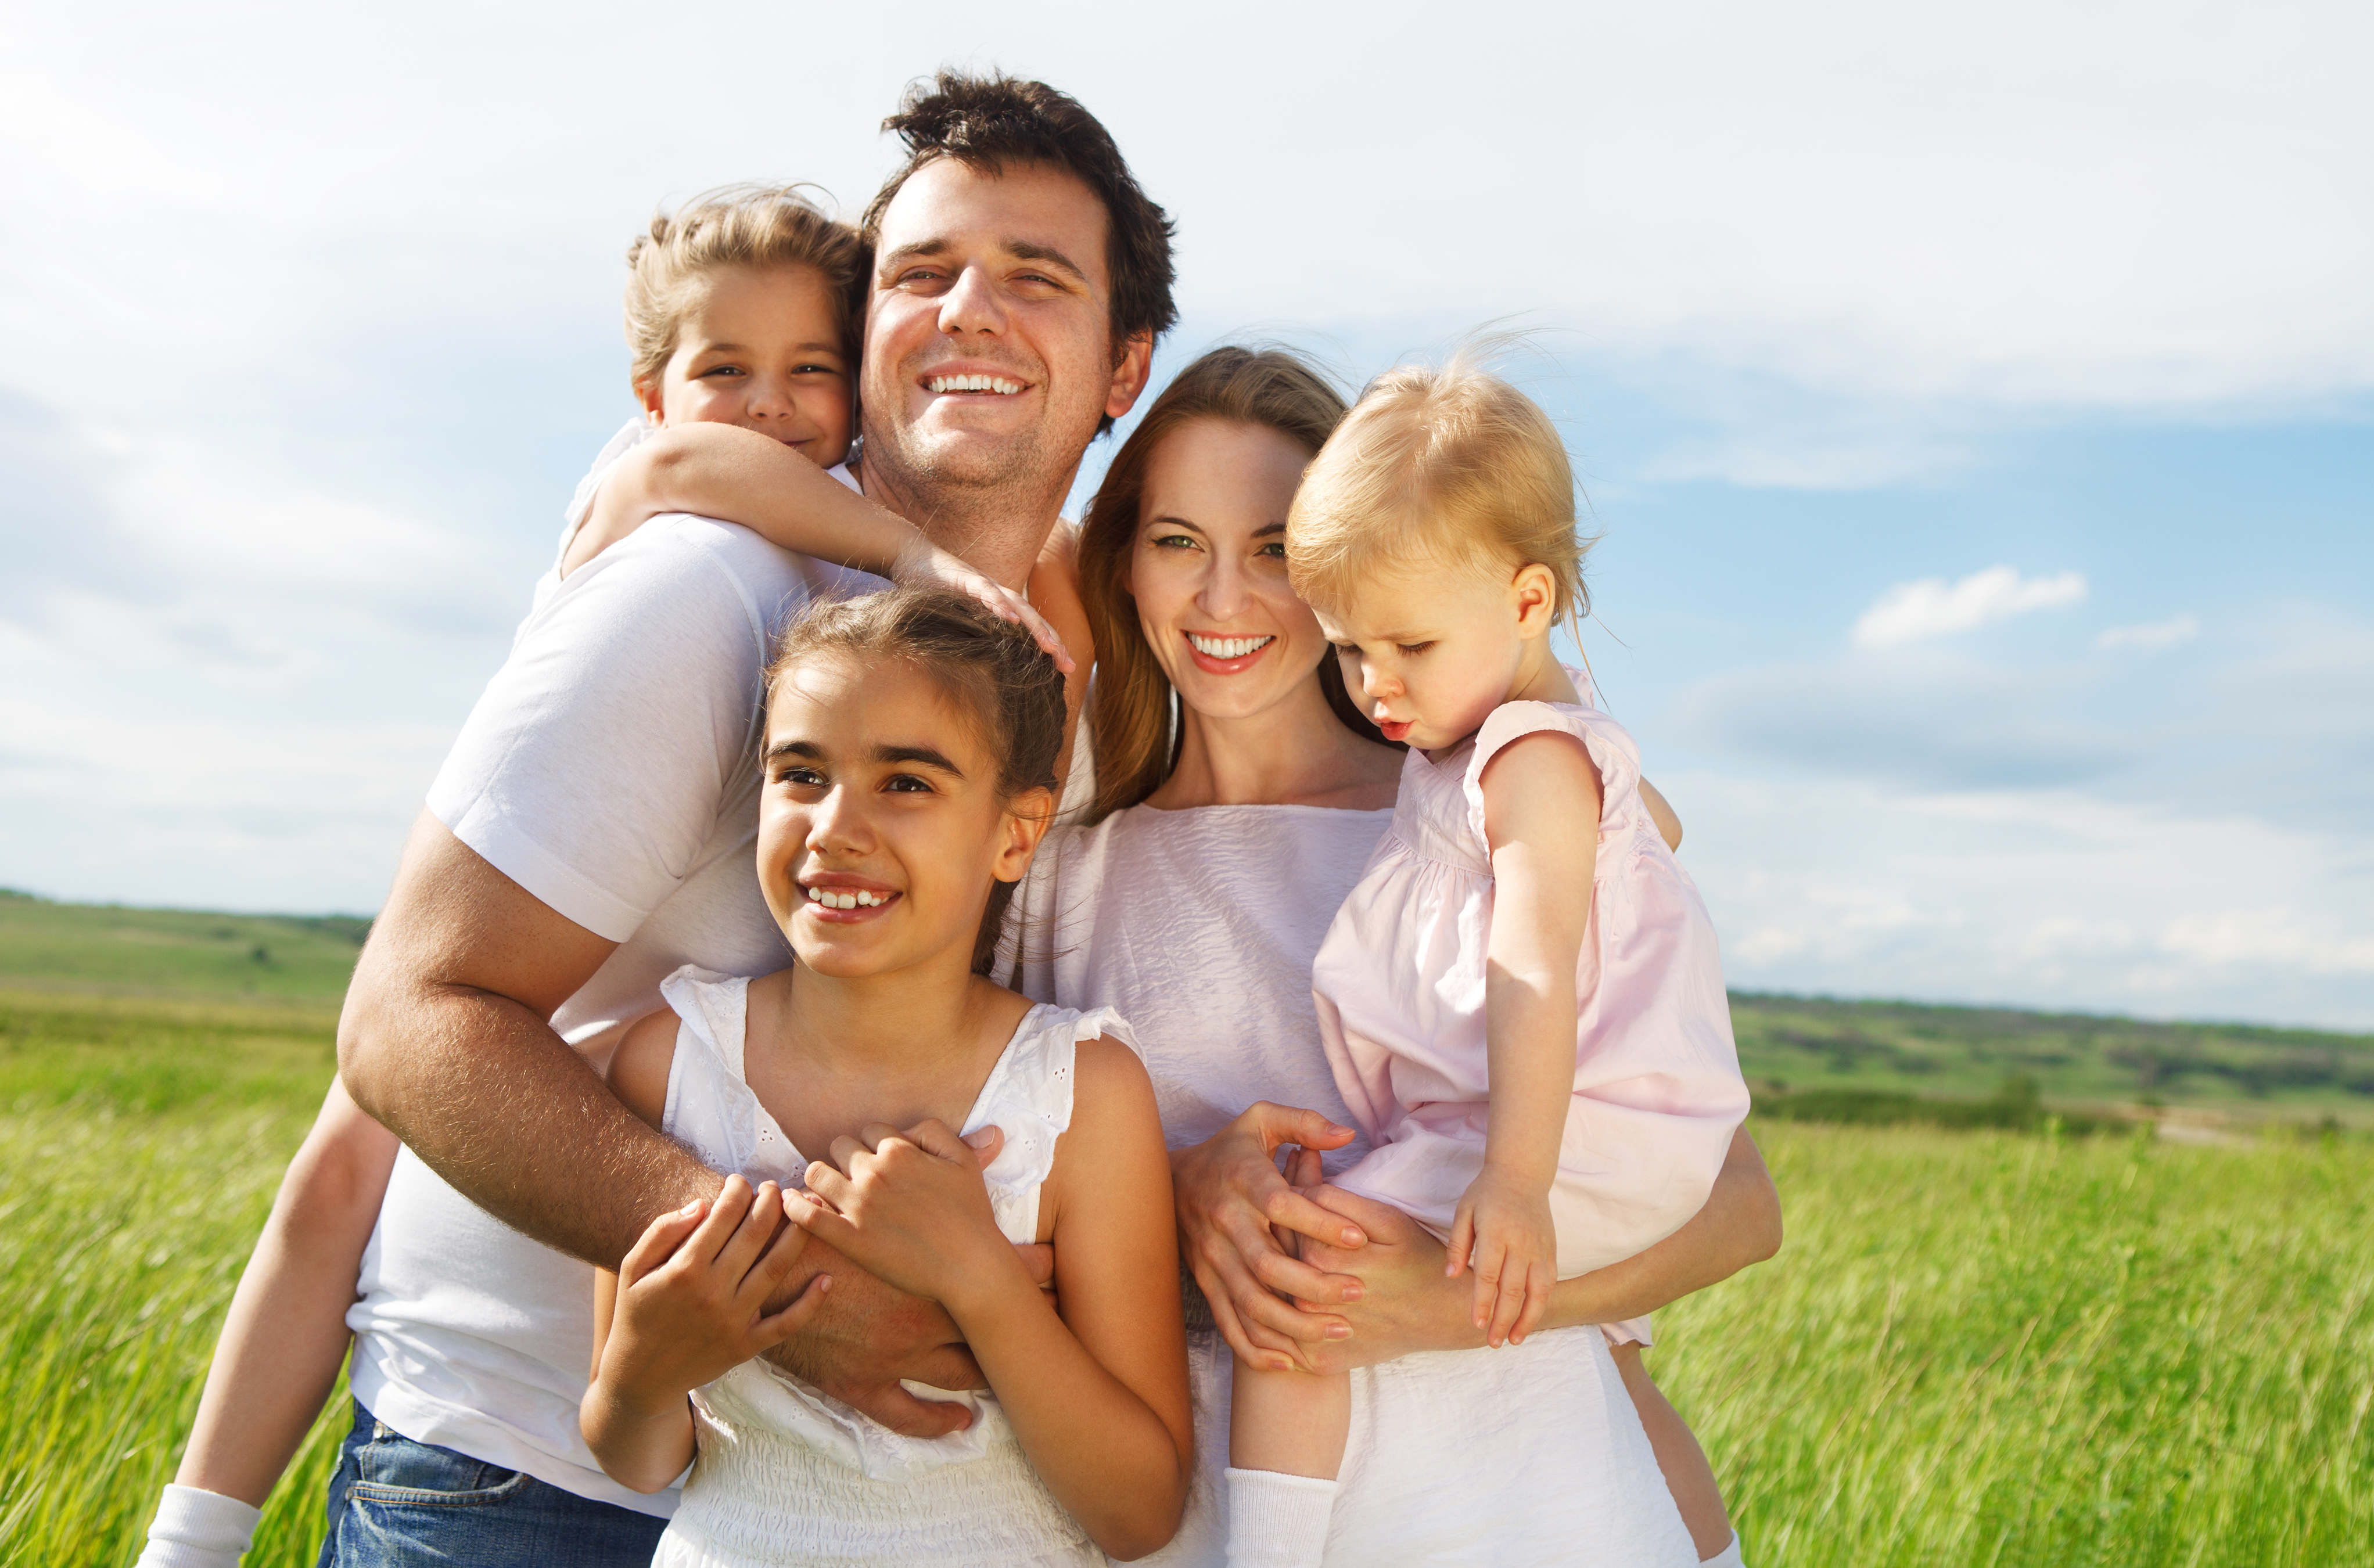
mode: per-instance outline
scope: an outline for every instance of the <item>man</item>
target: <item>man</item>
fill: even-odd
[[[367,1258],[353,1380],[375,1440],[402,1447],[383,1473],[341,1473],[335,1528],[386,1539],[384,1561],[416,1546],[473,1562],[647,1561],[660,1522],[594,1468],[575,1430],[590,1353],[590,1262],[614,1267],[653,1217],[717,1190],[722,1179],[624,1109],[577,1047],[658,1006],[657,982],[681,963],[757,973],[787,962],[752,871],[759,672],[775,625],[833,574],[730,526],[647,528],[598,571],[574,572],[534,615],[439,775],[351,988],[338,1038],[342,1078],[356,1102],[405,1142]],[[1019,589],[1048,538],[1087,444],[1143,391],[1155,338],[1171,323],[1169,228],[1091,115],[1043,84],[945,74],[891,119],[911,153],[866,213],[876,255],[862,373],[863,489],[992,577]],[[892,1293],[811,1240],[781,1299],[829,1265],[835,1285],[782,1357],[810,1380],[901,1430],[933,1434],[963,1423],[961,1412],[914,1399],[898,1380],[976,1387],[980,1376],[938,1306]],[[558,1555],[505,1554],[490,1506],[567,1535]]]

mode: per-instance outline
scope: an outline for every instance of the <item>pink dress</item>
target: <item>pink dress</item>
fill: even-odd
[[[1715,931],[1696,887],[1663,842],[1640,798],[1638,751],[1627,731],[1592,707],[1522,701],[1496,708],[1473,740],[1438,764],[1414,749],[1406,758],[1393,820],[1324,938],[1312,972],[1321,1031],[1336,1080],[1371,1152],[1334,1184],[1403,1211],[1439,1237],[1447,1236],[1459,1199],[1481,1169],[1487,1122],[1486,965],[1494,889],[1479,779],[1487,762],[1510,741],[1553,730],[1580,740],[1601,774],[1603,801],[1590,916],[1579,958],[1577,1067],[1557,1175],[1550,1196],[1562,1279],[1633,1256],[1675,1231],[1703,1206],[1749,1101],[1735,1055]],[[1648,1339],[1645,1323],[1611,1328],[1611,1340]]]

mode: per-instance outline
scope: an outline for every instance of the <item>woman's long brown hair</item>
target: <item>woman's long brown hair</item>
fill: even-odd
[[[1144,801],[1162,784],[1176,765],[1182,729],[1175,714],[1176,694],[1146,640],[1127,580],[1141,521],[1146,474],[1154,451],[1168,436],[1191,420],[1213,419],[1275,429],[1315,454],[1348,412],[1347,404],[1324,378],[1295,356],[1282,350],[1224,346],[1206,353],[1178,373],[1116,454],[1086,514],[1077,547],[1082,596],[1095,638],[1098,667],[1087,710],[1098,790],[1087,820],[1094,821]],[[1384,744],[1382,735],[1350,699],[1332,650],[1319,661],[1320,677],[1332,708],[1356,732]]]

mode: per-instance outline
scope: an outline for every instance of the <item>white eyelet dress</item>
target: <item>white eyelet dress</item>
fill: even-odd
[[[752,1360],[693,1393],[698,1456],[652,1568],[760,1568],[796,1563],[911,1568],[1101,1568],[1107,1560],[1040,1482],[993,1395],[907,1387],[923,1397],[965,1403],[975,1414],[966,1431],[934,1440],[902,1436],[764,1361]],[[712,1168],[797,1188],[807,1163],[750,1089],[743,1071],[747,981],[686,966],[663,982],[662,994],[681,1019],[662,1128]],[[1118,1014],[1034,1005],[980,1091],[962,1131],[998,1125],[1005,1141],[984,1176],[1000,1231],[1016,1243],[1038,1240],[1039,1193],[1072,1114],[1076,1043],[1106,1035],[1129,1039]]]

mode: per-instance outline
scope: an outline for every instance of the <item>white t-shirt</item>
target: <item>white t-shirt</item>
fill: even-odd
[[[791,961],[755,881],[761,676],[774,632],[807,599],[882,587],[879,579],[778,550],[742,527],[682,515],[656,518],[566,578],[546,574],[506,662],[476,705],[429,791],[429,808],[459,839],[562,917],[621,944],[553,1021],[576,1044],[660,1007],[659,982],[686,963],[732,974],[769,973]],[[592,1346],[592,1269],[503,1226],[405,1151],[399,1155],[347,1320],[357,1335],[350,1381],[360,1404],[395,1431],[587,1496],[660,1515],[673,1510],[674,1492],[648,1497],[614,1483],[594,1462],[577,1429]],[[634,441],[625,431],[605,450],[570,511],[574,527],[600,474]]]

